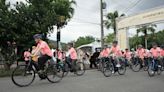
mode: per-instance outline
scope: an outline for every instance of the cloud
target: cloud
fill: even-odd
[[[100,38],[100,4],[100,0],[74,0],[78,3],[77,4],[75,7],[75,13],[73,19],[69,22],[67,26],[61,30],[61,41],[66,42],[73,41],[71,40],[76,40],[79,36],[83,36],[92,35],[92,36]],[[119,13],[126,13],[126,15],[132,14],[137,12],[144,11],[144,10],[164,5],[164,0],[141,0],[137,5],[136,3],[140,0],[104,0],[107,4],[107,9],[104,11],[108,12],[112,12],[118,9]],[[56,40],[56,30],[54,30],[54,31],[49,38],[55,40]],[[113,31],[110,30],[106,30],[105,28],[105,35]],[[9,0],[13,3],[16,1],[25,1],[23,0]],[[135,33],[135,32],[132,32],[132,34]],[[132,30],[134,31],[134,29]]]

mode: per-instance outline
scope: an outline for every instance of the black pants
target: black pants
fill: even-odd
[[[76,69],[75,70],[76,64],[77,59],[76,61],[76,59],[72,59],[67,57],[66,60],[67,65],[68,63],[68,67],[72,70],[70,71],[75,71]]]
[[[44,70],[44,66],[46,62],[50,59],[51,59],[51,57],[47,55],[42,55],[42,56],[38,58],[38,69],[40,70]]]
[[[90,58],[90,68],[93,68],[93,64],[96,69],[97,67],[96,61],[97,59],[96,58],[92,58],[91,60]]]

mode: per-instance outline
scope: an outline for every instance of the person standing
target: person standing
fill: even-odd
[[[98,56],[99,58],[100,52],[99,53],[97,49],[95,49],[95,51],[91,57],[89,61],[90,61],[90,67],[92,70],[94,64],[95,69],[96,67],[97,69],[97,64],[96,63]]]

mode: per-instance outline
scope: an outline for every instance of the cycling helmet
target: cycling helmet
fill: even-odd
[[[42,34],[36,34],[32,37],[35,39],[42,39]]]

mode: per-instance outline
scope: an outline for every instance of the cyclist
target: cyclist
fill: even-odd
[[[162,64],[160,59],[161,59],[160,56],[161,56],[161,50],[156,43],[154,43],[152,44],[152,48],[150,50],[151,55],[155,59],[155,61],[157,61],[160,66]],[[161,67],[161,66],[160,67]]]
[[[30,54],[30,49],[28,49],[28,50],[24,52],[24,58],[26,65],[27,65],[30,59],[31,53]]]
[[[110,47],[107,46],[109,45],[104,45],[104,48],[102,52],[102,57],[103,57],[107,58],[109,55],[111,51]]]
[[[39,71],[37,72],[42,73],[43,72],[45,63],[47,62],[47,60],[51,59],[53,55],[53,53],[52,53],[50,48],[46,42],[42,40],[42,35],[41,34],[37,34],[32,37],[34,38],[37,45],[37,46],[34,52],[32,53],[34,53],[33,56],[37,56],[40,52],[41,54],[41,56],[39,56],[38,61],[38,69]]]
[[[108,56],[109,56],[111,51],[109,47],[107,46],[109,45],[104,45],[104,49],[102,51],[99,56],[103,61],[108,61],[109,60]],[[105,62],[100,62],[103,63]]]
[[[62,51],[60,49],[56,49],[55,55],[57,55],[57,60],[58,58],[57,62],[58,61],[57,63],[61,62],[63,60]]]
[[[124,56],[127,61],[127,62],[130,66],[131,63],[130,61],[131,59],[131,53],[128,48],[126,48],[123,56]]]
[[[161,59],[163,68],[164,70],[164,45],[162,45],[161,48],[161,53],[160,51],[161,55]]]
[[[161,56],[164,57],[164,45],[162,45],[161,48]]]
[[[111,52],[114,56],[114,61],[116,61],[115,64],[116,62],[116,67],[120,67],[122,65],[119,64],[119,60],[122,59],[122,53],[119,46],[118,45],[118,41],[113,41],[113,42],[110,52],[111,50],[110,54]]]
[[[146,64],[144,62],[145,50],[142,45],[138,45],[138,48],[136,52],[137,56],[141,59],[142,63],[142,67]]]
[[[74,47],[73,48],[73,43],[69,43],[68,46],[68,52],[66,56],[67,56],[67,60],[66,61],[70,68],[71,68],[71,72],[75,71],[75,67],[77,59],[77,53]]]

